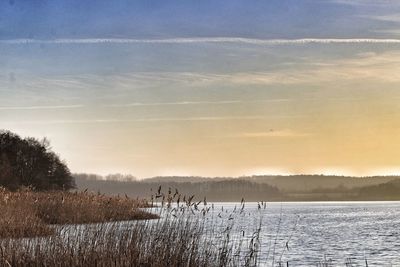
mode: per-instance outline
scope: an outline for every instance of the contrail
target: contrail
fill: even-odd
[[[209,38],[179,38],[157,39],[132,39],[110,38],[104,38],[72,39],[13,39],[5,40],[7,39],[0,40],[0,44],[18,45],[29,44],[147,44],[145,43],[154,44],[180,44],[213,43],[232,43],[241,44],[264,45],[291,45],[314,44],[400,44],[400,39],[353,38],[348,39],[332,38],[313,38],[291,39],[261,39],[232,37],[211,37]]]

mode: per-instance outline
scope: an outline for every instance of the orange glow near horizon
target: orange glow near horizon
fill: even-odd
[[[44,93],[31,97],[30,102],[22,103],[19,95],[10,96],[7,103],[0,106],[0,128],[12,130],[23,136],[48,137],[54,149],[68,164],[73,172],[106,173],[130,173],[140,178],[162,175],[234,176],[260,174],[328,174],[361,176],[398,174],[400,163],[400,53],[395,49],[384,51],[376,46],[321,44],[298,46],[294,45],[270,47],[248,45],[250,50],[243,50],[231,44],[223,44],[224,49],[241,55],[236,63],[240,66],[245,63],[258,71],[246,69],[217,71],[214,65],[230,57],[224,52],[217,63],[199,55],[197,64],[209,67],[209,71],[175,71],[131,72],[100,74],[49,75],[45,76],[21,73],[15,81],[0,81],[0,86],[13,88],[16,92],[36,92],[38,87]],[[209,43],[203,47],[211,53],[221,48]],[[167,47],[161,45],[160,49],[177,52],[175,44]],[[277,57],[275,65],[267,64],[271,54]],[[257,54],[260,58],[250,60],[249,53]],[[198,47],[191,44],[184,44],[195,52]],[[135,47],[129,47],[130,54],[136,53]],[[106,48],[119,53],[111,44]],[[287,52],[292,56],[283,57]],[[58,91],[53,88],[65,88]]]

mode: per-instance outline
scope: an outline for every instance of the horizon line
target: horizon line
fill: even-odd
[[[238,179],[242,178],[261,177],[265,176],[276,177],[281,177],[304,176],[320,176],[333,177],[356,178],[363,178],[386,177],[400,177],[400,174],[386,174],[364,175],[356,175],[334,174],[328,174],[318,173],[310,174],[303,173],[305,174],[255,174],[235,176],[214,176],[192,175],[158,175],[147,177],[137,177],[133,175],[138,181],[141,181],[149,179],[158,178],[194,178],[217,179]],[[128,173],[115,173],[101,174],[95,173],[77,172],[73,172],[73,175],[92,175],[99,176],[105,179],[109,175],[117,174],[128,175],[132,175]]]

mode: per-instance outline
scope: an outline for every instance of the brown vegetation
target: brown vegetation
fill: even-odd
[[[155,267],[188,266],[256,266],[250,263],[257,257],[255,253],[249,254],[247,262],[243,259],[234,256],[238,250],[228,242],[226,235],[217,243],[211,246],[210,241],[213,237],[204,238],[204,225],[198,222],[184,220],[183,217],[172,217],[153,223],[149,221],[141,223],[135,223],[126,228],[117,223],[96,225],[93,231],[86,229],[81,231],[75,226],[69,229],[70,236],[55,235],[54,237],[40,239],[18,240],[1,240],[2,253],[0,260],[0,265],[17,267],[28,266],[70,266],[74,267],[93,266],[109,266],[122,267],[126,266]],[[65,226],[59,230],[60,233],[66,230]]]
[[[0,237],[27,237],[48,235],[54,233],[54,227],[48,226],[55,224],[77,224],[94,223],[116,221],[131,220],[150,219],[157,218],[157,216],[142,210],[140,208],[149,206],[144,200],[135,200],[125,197],[111,197],[103,195],[85,192],[35,192],[28,190],[20,190],[16,192],[11,192],[1,187],[0,192],[0,208],[1,212],[0,221]]]
[[[80,225],[75,224],[51,226],[55,235],[38,238],[19,239],[11,238],[0,238],[0,266],[11,266],[15,267],[30,266],[121,266],[167,267],[172,266],[257,266],[259,251],[259,239],[260,229],[256,229],[254,233],[250,232],[241,234],[238,240],[234,240],[231,232],[234,222],[232,218],[221,224],[216,221],[208,221],[204,218],[210,211],[213,219],[213,207],[207,206],[206,199],[201,203],[192,201],[194,197],[186,197],[181,195],[176,191],[168,190],[167,194],[162,193],[160,187],[152,199],[159,200],[162,207],[154,210],[162,216],[156,220],[116,222]],[[58,199],[64,199],[64,203],[73,203],[79,199],[84,203],[91,199],[97,199],[104,204],[110,198],[84,193],[73,194],[47,193],[39,194],[27,191],[15,193],[3,192],[2,197],[11,194],[11,198],[21,197],[24,203],[31,200],[43,203],[47,198],[58,203]],[[132,200],[120,198],[115,198],[110,202],[118,205],[111,204],[114,209],[121,209],[126,204],[117,204]],[[245,216],[243,202],[241,208],[235,211],[237,215]],[[234,214],[225,214],[230,218]],[[60,216],[56,214],[55,221]]]

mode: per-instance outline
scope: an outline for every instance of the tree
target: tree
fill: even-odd
[[[46,138],[40,141],[34,138],[23,138],[9,131],[0,131],[0,185],[12,190],[17,189],[22,186],[29,186],[37,190],[67,190],[75,188],[75,183],[70,171],[65,163],[51,149],[49,141]]]
[[[124,174],[117,173],[115,174],[110,174],[105,177],[106,180],[116,181],[120,181],[131,182],[136,181],[136,177],[132,176],[134,175],[128,174],[124,175]]]

